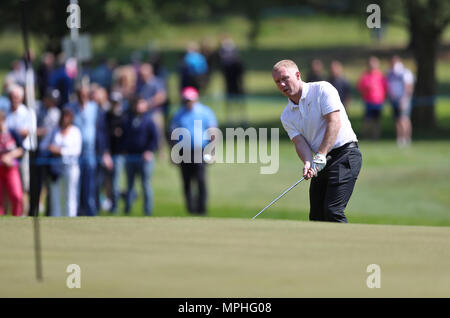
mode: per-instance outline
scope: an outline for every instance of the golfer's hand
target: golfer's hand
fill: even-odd
[[[326,165],[327,162],[326,157],[324,154],[317,153],[313,158],[312,170],[313,169],[315,173],[316,176],[321,170],[323,170]]]
[[[306,180],[310,179],[310,178],[314,177],[315,173],[311,166],[311,162],[307,161],[306,160],[303,170],[303,175]]]

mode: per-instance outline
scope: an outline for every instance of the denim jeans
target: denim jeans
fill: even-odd
[[[148,216],[152,214],[153,208],[153,190],[151,184],[151,177],[153,172],[154,160],[146,161],[142,156],[142,154],[136,154],[134,155],[128,155],[126,158],[127,189],[126,205],[125,212],[128,214],[132,206],[133,196],[134,180],[136,175],[140,175],[143,193],[144,195],[144,213]]]
[[[112,212],[116,212],[120,197],[121,192],[120,191],[120,185],[121,175],[124,168],[125,159],[125,155],[113,155],[112,158],[114,166],[113,165],[112,178],[112,205],[111,210]]]
[[[84,156],[80,158],[80,181],[79,204],[78,215],[83,216],[97,216],[96,191],[96,167],[97,165],[95,156]]]

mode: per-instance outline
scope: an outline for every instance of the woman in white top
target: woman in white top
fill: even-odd
[[[61,216],[61,188],[64,187],[65,201],[64,208],[65,216],[73,217],[77,216],[78,202],[78,188],[80,173],[78,161],[82,147],[82,137],[79,128],[72,124],[74,115],[73,111],[69,108],[64,108],[62,114],[59,126],[53,134],[48,149],[53,156],[61,157],[61,171],[60,176],[51,180],[50,185],[50,212],[51,216]],[[51,164],[59,164],[55,162]]]

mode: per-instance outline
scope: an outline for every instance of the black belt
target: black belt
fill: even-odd
[[[358,148],[358,143],[354,141],[352,141],[330,151],[327,155],[327,157],[329,156],[333,158],[337,156],[342,152],[345,150],[353,148]]]

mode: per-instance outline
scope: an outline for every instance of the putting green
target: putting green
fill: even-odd
[[[0,297],[255,297],[450,297],[450,228],[433,227],[314,223],[297,221],[200,218],[85,218],[67,219],[41,218],[44,281],[39,283],[35,281],[32,219],[7,217],[0,219]],[[81,289],[69,289],[65,284],[69,275],[66,271],[68,264],[78,264],[81,269]],[[368,264],[378,264],[381,269],[381,289],[369,289],[365,283],[369,275],[366,271]]]

